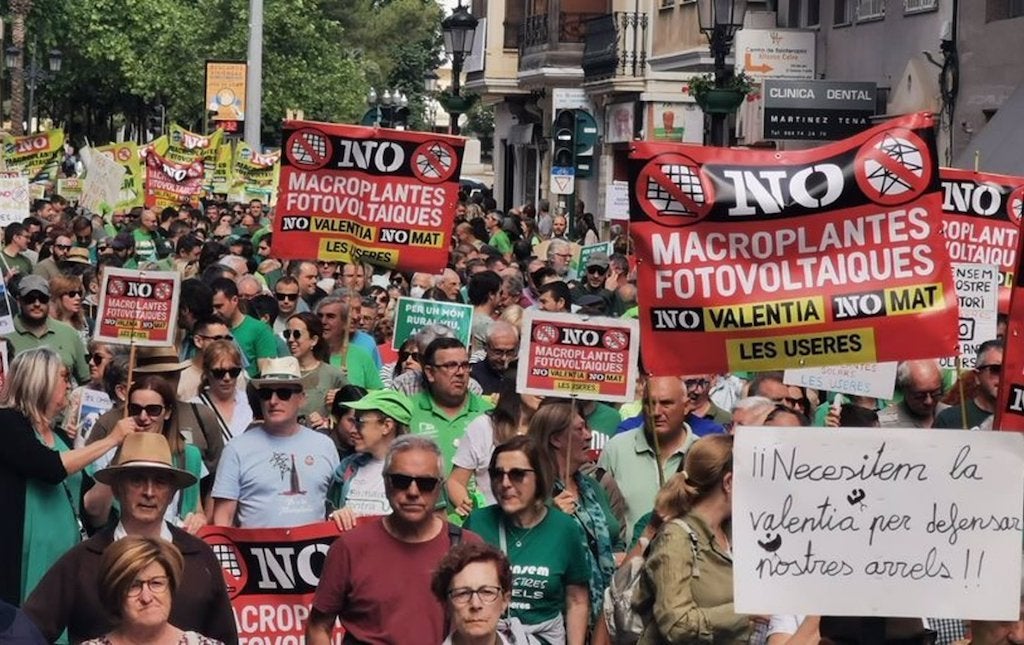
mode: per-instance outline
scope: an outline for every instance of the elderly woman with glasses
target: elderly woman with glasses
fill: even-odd
[[[319,318],[310,312],[303,312],[290,316],[282,333],[290,352],[298,361],[302,377],[303,388],[306,394],[306,401],[299,410],[300,422],[316,430],[327,431],[330,427],[330,407],[333,402],[334,393],[349,382],[340,369],[330,364],[330,353],[324,333],[324,328]]]
[[[583,645],[588,637],[590,571],[581,530],[573,519],[561,511],[548,506],[554,475],[546,451],[528,436],[517,436],[494,448],[489,467],[490,484],[499,503],[470,513],[464,526],[506,554],[512,565],[524,573],[515,577],[512,594],[516,599],[510,615],[522,623],[527,631],[544,642]]]
[[[175,467],[185,470],[195,477],[196,483],[175,493],[166,511],[165,520],[193,534],[207,523],[200,491],[199,481],[209,474],[198,447],[187,441],[172,421],[176,407],[176,393],[166,379],[154,374],[148,374],[133,382],[128,394],[127,413],[139,432],[161,433],[168,441]],[[100,526],[107,522],[114,501],[113,492],[109,485],[97,482],[84,496],[85,511],[93,525]],[[112,449],[95,462],[95,470],[101,470],[113,461],[116,451]]]
[[[396,438],[407,433],[412,413],[412,406],[407,396],[392,390],[374,390],[358,401],[348,402],[348,407],[354,411],[354,423],[355,432],[352,438],[355,453],[343,459],[336,470],[328,492],[328,505],[331,510],[329,517],[335,521],[340,530],[350,530],[355,526],[357,517],[368,516],[383,516],[392,512],[384,486],[383,471],[384,461],[389,449]]]
[[[248,401],[244,388],[239,388],[238,381],[243,371],[241,352],[233,341],[225,340],[216,340],[205,345],[202,350],[201,363],[203,370],[199,394],[191,402],[205,405],[215,412],[225,443],[235,436],[242,434],[254,420],[253,410]]]
[[[105,392],[104,378],[107,368],[116,357],[127,357],[128,351],[124,346],[108,344],[100,341],[90,340],[87,346],[86,359],[89,365],[90,377],[88,382],[72,390],[68,397],[63,426],[66,435],[74,441],[75,447],[85,446],[93,421],[112,406],[111,398]],[[83,400],[86,404],[83,408]]]

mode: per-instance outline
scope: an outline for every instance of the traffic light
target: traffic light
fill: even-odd
[[[553,136],[554,146],[552,166],[574,168],[576,159],[576,114],[574,110],[564,109],[556,113],[553,129]]]

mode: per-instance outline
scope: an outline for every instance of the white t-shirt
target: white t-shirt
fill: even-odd
[[[480,415],[467,424],[464,435],[460,440],[455,454],[452,460],[453,465],[473,471],[475,477],[477,489],[483,494],[488,504],[496,504],[496,499],[492,491],[490,478],[487,471],[494,448],[494,436],[491,416],[485,413]]]
[[[372,459],[359,468],[356,474],[350,482],[344,505],[360,516],[380,516],[389,514],[392,510],[386,495],[383,476],[384,459]]]

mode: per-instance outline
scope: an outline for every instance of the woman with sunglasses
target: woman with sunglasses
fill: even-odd
[[[323,326],[318,317],[310,312],[302,312],[289,317],[283,335],[291,354],[299,363],[306,400],[299,412],[300,422],[316,430],[327,431],[330,426],[329,406],[333,401],[334,392],[349,383],[340,369],[331,365],[329,350],[323,331]]]
[[[466,516],[472,511],[475,505],[484,506],[493,504],[497,501],[491,486],[488,470],[494,448],[515,436],[527,434],[531,418],[541,402],[541,397],[517,393],[515,377],[504,377],[499,381],[495,408],[479,416],[468,424],[452,460],[453,466],[449,477],[445,483],[450,502],[459,515]],[[469,490],[470,477],[475,478],[476,491],[482,498],[485,504],[477,504]]]
[[[204,404],[214,411],[225,442],[243,433],[253,421],[254,415],[245,393],[244,387],[240,388],[238,382],[243,371],[241,351],[231,340],[216,340],[205,345],[202,351],[201,362],[203,369],[199,394],[191,402]]]
[[[199,483],[209,472],[203,462],[199,448],[187,442],[181,432],[176,429],[173,417],[176,406],[176,395],[174,389],[163,377],[153,374],[146,374],[134,382],[128,393],[127,413],[139,432],[149,432],[162,434],[168,442],[175,467],[188,471],[196,478],[196,483],[189,487],[175,492],[165,514],[165,520],[193,534],[207,523]],[[107,523],[114,500],[112,489],[106,484],[98,482],[84,495],[84,512],[95,527]],[[116,451],[112,449],[95,462],[94,471],[104,469],[113,461]]]
[[[86,317],[83,310],[83,304],[84,292],[81,277],[61,274],[50,279],[50,318],[66,323],[76,330],[83,339],[83,343],[87,343],[91,337],[91,322]]]
[[[380,376],[384,388],[390,389],[395,378],[409,370],[418,371],[422,371],[422,366],[419,359],[418,347],[415,341],[411,337],[402,344],[399,350],[397,358],[394,362],[385,363],[380,370]]]
[[[121,345],[110,345],[106,343],[94,340],[90,340],[87,346],[86,360],[89,366],[89,381],[71,391],[69,395],[63,426],[66,435],[73,440],[76,447],[84,446],[88,438],[88,432],[92,425],[82,425],[81,413],[83,400],[86,391],[97,393],[89,397],[102,403],[105,398],[107,403],[111,402],[105,391],[104,378],[107,368],[116,357],[127,357],[128,353],[127,348]]]
[[[596,479],[581,472],[581,467],[591,461],[590,452],[592,433],[577,404],[561,399],[545,399],[531,419],[529,432],[541,446],[545,447],[556,476],[553,489],[555,506],[573,518],[582,530],[582,546],[588,550],[588,561],[590,572],[590,620],[593,625],[600,615],[605,590],[625,552],[625,546],[620,534],[621,525],[613,511],[606,491]]]
[[[590,575],[582,532],[574,520],[562,512],[547,505],[554,478],[547,453],[529,436],[517,436],[495,448],[489,466],[490,484],[499,503],[471,513],[463,526],[504,552],[513,566],[526,573],[517,575],[513,583],[513,595],[517,601],[511,609],[511,616],[518,619],[528,631],[543,642],[554,644],[583,645],[588,637],[589,601],[588,587]]]
[[[355,526],[357,517],[389,515],[391,509],[384,486],[383,473],[384,461],[390,447],[396,438],[407,433],[412,413],[412,404],[406,396],[394,390],[374,390],[358,401],[352,401],[348,405],[354,412],[354,429],[353,442],[355,453],[342,460],[335,472],[330,485],[327,498],[330,511],[328,516],[334,520],[340,530],[350,530]]]

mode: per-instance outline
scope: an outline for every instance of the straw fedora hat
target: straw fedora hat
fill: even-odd
[[[191,361],[180,361],[177,350],[171,346],[149,347],[139,347],[136,351],[136,363],[134,369],[134,373],[168,373],[181,371],[189,367]]]
[[[169,444],[164,436],[160,434],[144,432],[136,432],[126,437],[109,466],[96,472],[94,478],[104,484],[111,485],[119,474],[141,470],[161,472],[170,475],[172,483],[178,489],[186,488],[196,483],[197,479],[194,475],[173,465]]]

